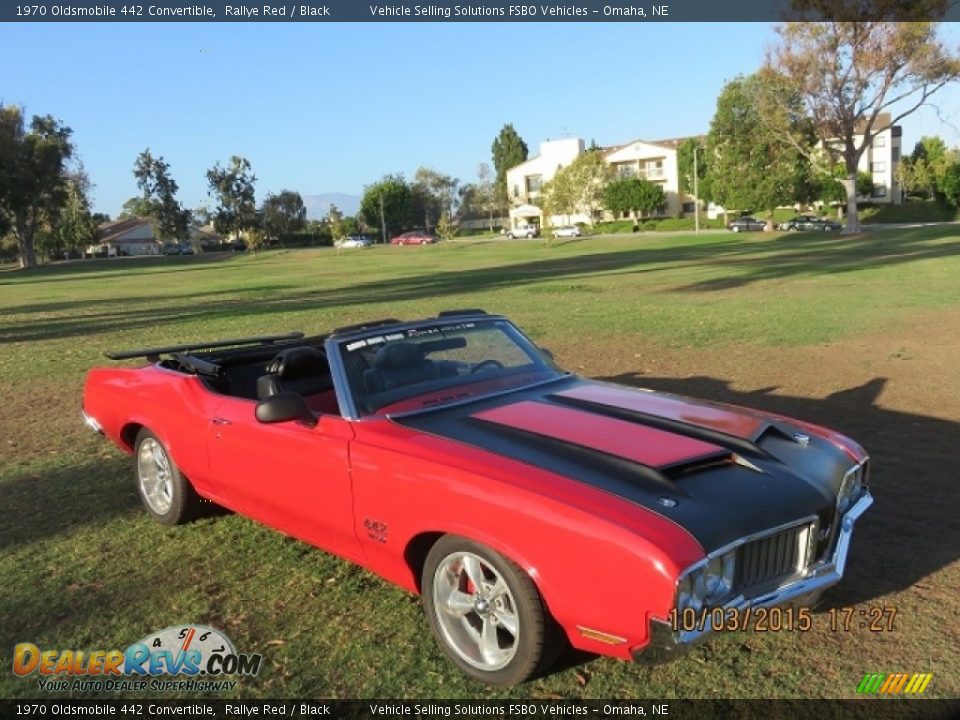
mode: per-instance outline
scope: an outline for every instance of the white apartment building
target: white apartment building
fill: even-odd
[[[526,224],[545,225],[542,210],[535,203],[540,198],[543,185],[552,180],[558,170],[571,164],[575,158],[585,151],[584,141],[579,138],[565,138],[556,140],[548,140],[541,143],[539,153],[522,163],[507,170],[506,176],[507,190],[511,207],[510,214],[510,227],[515,228]],[[576,215],[567,219],[558,219],[547,224],[558,225],[567,222],[589,222],[589,217]]]
[[[862,154],[857,169],[871,174],[873,182],[872,190],[870,196],[858,196],[858,202],[865,202],[899,204],[904,201],[904,194],[898,180],[898,169],[901,158],[902,128],[897,125],[890,126],[891,118],[890,113],[881,113],[874,122],[874,127],[886,127],[873,137],[872,141]],[[857,134],[854,138],[856,145],[863,142],[863,134]]]
[[[511,205],[510,216],[510,227],[515,228],[525,224],[548,225],[554,226],[579,223],[591,223],[594,219],[582,212],[568,216],[545,217],[537,202],[541,196],[543,186],[555,176],[558,170],[571,164],[586,149],[582,138],[566,138],[541,142],[539,154],[508,170],[506,174],[507,189]],[[682,139],[653,142],[638,140],[603,150],[605,158],[614,168],[618,177],[639,177],[663,185],[667,203],[660,209],[659,215],[676,215],[682,209],[687,210],[680,198],[676,149]]]

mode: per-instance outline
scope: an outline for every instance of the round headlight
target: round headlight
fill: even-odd
[[[850,472],[844,476],[838,495],[837,504],[838,510],[841,514],[846,512],[852,504],[859,481],[860,472]]]

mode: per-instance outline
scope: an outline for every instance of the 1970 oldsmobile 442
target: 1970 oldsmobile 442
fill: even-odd
[[[760,412],[587,380],[562,370],[504,317],[466,309],[415,322],[377,321],[310,338],[298,334],[109,354],[114,359],[146,357],[146,366],[91,369],[82,406],[88,424],[135,457],[138,489],[147,512],[163,524],[186,521],[204,498],[364,566],[423,598],[427,620],[443,652],[468,675],[494,685],[520,682],[547,667],[564,641],[590,652],[643,661],[661,661],[717,630],[719,623],[757,609],[811,603],[843,575],[854,522],[873,502],[866,486],[868,457],[857,443],[831,430]]]

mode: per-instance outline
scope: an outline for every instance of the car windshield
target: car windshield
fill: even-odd
[[[408,412],[459,401],[562,376],[560,371],[508,321],[500,319],[425,324],[343,341],[339,347],[353,399],[360,415]]]

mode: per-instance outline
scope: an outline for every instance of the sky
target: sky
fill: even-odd
[[[207,193],[205,170],[235,154],[247,157],[257,175],[257,198],[288,188],[307,195],[335,192],[355,194],[387,173],[402,172],[410,179],[419,166],[427,166],[465,181],[474,181],[479,162],[491,163],[491,142],[505,123],[512,123],[534,154],[542,140],[575,135],[604,146],[706,133],[718,94],[727,80],[756,71],[775,36],[772,25],[761,23],[694,24],[570,23],[537,24],[351,23],[322,24],[40,23],[0,26],[0,103],[23,105],[28,114],[52,114],[71,128],[78,153],[94,185],[94,209],[116,217],[124,200],[138,193],[132,171],[136,156],[147,147],[169,163],[184,206],[213,205]],[[948,87],[935,97],[939,112],[927,107],[902,122],[907,153],[922,135],[939,134],[950,145],[960,145],[960,87]],[[960,26],[945,25],[941,34],[953,49],[960,45]]]

